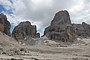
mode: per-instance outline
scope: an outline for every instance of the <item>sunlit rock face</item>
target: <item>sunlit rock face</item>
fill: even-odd
[[[54,40],[67,41],[72,41],[76,40],[76,37],[75,30],[71,23],[70,16],[68,12],[69,11],[63,10],[65,11],[60,11],[56,13],[52,21],[51,22],[50,26],[46,28],[45,27],[44,35],[46,35],[49,39]]]
[[[5,33],[5,34],[10,36],[11,35],[10,31],[10,27],[11,27],[10,23],[7,19],[6,14],[5,16],[2,12],[0,15],[0,31],[4,33]]]
[[[37,34],[36,25],[30,25],[32,24],[28,21],[25,22],[21,22],[18,26],[15,27],[12,33],[12,36],[17,40],[23,40],[27,38],[28,37],[34,38],[38,37],[39,39],[40,35],[38,32]]]

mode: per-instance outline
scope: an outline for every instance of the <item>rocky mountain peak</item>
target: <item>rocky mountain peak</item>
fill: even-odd
[[[23,22],[22,22],[18,25],[22,25],[20,26],[25,25],[31,25],[31,22],[27,21]]]
[[[69,11],[63,10],[58,12],[57,12],[54,17],[51,23],[51,25],[55,25],[55,24],[59,25],[64,24],[71,24],[70,16],[68,12]]]
[[[13,37],[18,40],[23,40],[27,37],[32,37],[33,38],[40,37],[40,35],[41,34],[37,33],[36,25],[31,25],[31,22],[27,21],[26,22],[22,22],[14,28],[13,32],[12,33]]]
[[[10,27],[11,27],[10,23],[7,19],[6,14],[5,16],[2,12],[0,15],[0,31],[10,36],[11,35],[10,31]]]
[[[55,14],[54,18],[51,22],[51,25],[49,27],[45,28],[44,35],[47,35],[45,36],[52,40],[56,40],[67,41],[74,41],[76,39],[75,30],[71,24],[70,16],[68,12],[69,11],[64,10],[62,11],[60,11]]]

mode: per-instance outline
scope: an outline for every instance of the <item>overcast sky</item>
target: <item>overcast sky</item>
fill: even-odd
[[[88,23],[89,25],[90,23],[90,0],[0,0],[0,13],[2,13],[6,14],[8,19],[10,22],[12,26],[11,28],[13,29],[13,27],[17,25],[22,21],[27,21],[27,20],[31,22],[32,24],[37,25],[37,29],[39,33],[40,32],[42,34],[43,34],[43,30],[48,26],[49,26],[49,25],[53,18],[56,12],[60,11],[61,10],[67,10],[70,14],[71,19],[72,23],[82,23],[83,21]]]

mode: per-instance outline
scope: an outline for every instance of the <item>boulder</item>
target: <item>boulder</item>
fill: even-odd
[[[11,35],[10,31],[10,27],[11,27],[10,23],[7,19],[6,14],[5,16],[2,12],[0,15],[0,31],[4,33],[5,33],[5,34],[10,36]]]
[[[72,41],[76,40],[75,30],[71,23],[70,16],[68,12],[69,11],[63,10],[65,11],[60,11],[57,13],[55,15],[52,21],[51,22],[50,26],[46,28],[45,27],[44,35],[47,35],[45,36],[52,40],[57,40],[64,41],[68,42],[66,41]]]
[[[41,37],[37,35],[41,35],[38,33],[37,34],[36,25],[30,25],[32,24],[28,21],[25,22],[21,22],[18,26],[15,27],[12,33],[12,36],[17,40],[23,40],[27,38],[25,37],[30,37],[35,38],[38,37],[36,36]]]

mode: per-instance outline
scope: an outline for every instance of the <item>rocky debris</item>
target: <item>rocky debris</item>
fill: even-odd
[[[38,45],[36,46],[40,45],[44,45],[44,40],[41,38],[34,38],[36,39],[31,38],[27,38],[23,43],[25,43],[27,45]]]
[[[73,26],[72,27],[69,13],[65,10],[64,11],[60,11],[54,15],[56,16],[54,18],[51,22],[51,25],[45,29],[44,34],[45,35],[47,35],[45,36],[52,40],[59,40],[64,42],[67,41],[74,41],[76,39],[75,30]]]
[[[28,21],[25,22],[21,22],[18,26],[15,27],[12,33],[12,36],[17,40],[26,40],[28,36],[29,37],[33,38],[40,37],[40,34],[38,32],[37,34],[36,25],[30,25],[32,24]]]
[[[0,55],[3,51],[3,49],[0,45]]]
[[[88,60],[88,58],[72,58],[72,60]]]
[[[44,45],[44,40],[42,38],[38,38],[33,41],[33,45]],[[31,41],[31,43],[32,43],[32,42]]]
[[[36,33],[36,37],[39,38],[40,38],[40,33]]]
[[[12,58],[9,60],[24,60],[22,59]]]
[[[3,54],[1,53],[6,54],[5,50],[6,51],[8,49],[13,48],[17,48],[21,47],[16,40],[11,37],[7,35],[2,33],[1,31],[0,34],[0,54]]]
[[[5,53],[10,56],[17,55],[25,55],[25,53],[28,53],[28,50],[24,48],[18,48],[20,49],[14,48],[7,50],[3,53]]]
[[[10,27],[11,27],[10,23],[7,19],[6,14],[5,16],[2,12],[0,15],[0,31],[4,33],[5,33],[5,34],[10,36],[11,35],[10,31]]]
[[[84,22],[81,23],[83,24],[72,24],[72,26],[76,29],[76,33],[78,37],[90,37],[90,25]]]
[[[64,45],[64,42],[61,42],[61,43],[50,40],[49,40],[45,42],[49,45],[43,45],[37,46],[37,44],[34,46],[32,46],[28,45],[24,46],[20,44],[20,45],[19,47],[19,43],[15,40],[10,39],[9,36],[5,35],[7,34],[2,34],[1,32],[0,37],[0,50],[2,54],[0,54],[0,60],[10,60],[12,58],[13,60],[13,58],[18,60],[22,59],[25,60],[29,59],[28,60],[40,59],[38,60],[73,60],[71,59],[76,60],[90,60],[90,52],[89,54],[90,50],[90,39],[86,39],[85,37],[84,41],[82,38],[81,40],[89,43],[86,45],[80,45],[82,44],[75,45],[77,44],[73,45],[68,45],[70,46]],[[70,44],[75,43],[73,42],[67,42]],[[45,36],[43,36],[45,37],[43,38],[47,40]],[[39,39],[38,39],[36,40],[41,40]]]

